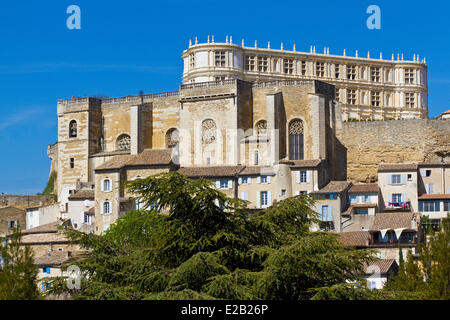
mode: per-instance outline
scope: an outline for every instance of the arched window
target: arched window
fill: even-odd
[[[289,127],[289,160],[304,160],[304,131],[303,122],[299,119],[295,119],[290,122]]]
[[[131,149],[131,140],[130,136],[126,134],[122,134],[117,138],[116,149],[122,151],[127,151]]]
[[[77,137],[77,122],[75,120],[71,120],[73,121],[70,121],[69,128],[69,136],[70,138],[74,138]]]
[[[207,144],[213,143],[216,139],[217,132],[217,128],[215,122],[211,119],[207,119],[202,122],[202,143],[206,145]]]
[[[167,148],[173,148],[177,146],[179,142],[179,133],[178,129],[174,128],[171,129],[166,132],[166,142]]]
[[[255,127],[256,127],[257,136],[266,135],[267,133],[267,121],[263,120],[261,120],[257,122]]]

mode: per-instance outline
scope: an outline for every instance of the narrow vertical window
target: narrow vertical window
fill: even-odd
[[[75,158],[70,158],[70,168],[73,169],[74,167],[74,162],[75,164],[74,159]]]
[[[69,136],[70,138],[74,138],[77,137],[77,122],[75,120],[71,120],[73,121],[70,121],[69,128]]]
[[[303,122],[299,119],[294,119],[289,125],[289,160],[304,160],[304,133]]]

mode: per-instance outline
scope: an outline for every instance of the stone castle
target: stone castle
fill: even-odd
[[[389,152],[389,148],[406,151],[396,162],[437,160],[448,156],[450,130],[449,121],[428,119],[426,63],[415,56],[413,61],[376,59],[330,55],[328,49],[318,55],[314,48],[308,53],[280,50],[254,48],[237,45],[227,38],[226,43],[191,43],[183,53],[184,65],[183,82],[177,91],[102,99],[88,97],[58,100],[58,141],[47,149],[56,177],[55,189],[63,216],[69,217],[71,198],[92,202],[80,209],[82,217],[70,218],[81,223],[94,220],[95,232],[100,233],[118,218],[131,209],[140,206],[139,200],[119,187],[123,181],[138,179],[162,172],[178,171],[192,178],[202,177],[214,181],[216,187],[229,195],[248,200],[250,208],[258,209],[270,206],[273,202],[303,193],[316,193],[333,181],[376,181],[378,165]],[[425,127],[435,130],[434,137],[422,142],[421,135],[431,134]],[[351,119],[379,121],[351,123]],[[413,119],[417,120],[381,121],[389,119]],[[414,141],[406,135],[413,130]],[[397,134],[389,140],[383,136]],[[442,134],[448,138],[439,140]],[[416,121],[412,127],[410,121]]]

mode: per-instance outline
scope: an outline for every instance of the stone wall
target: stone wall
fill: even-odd
[[[377,170],[379,163],[383,160],[388,163],[422,162],[439,160],[443,157],[450,158],[450,121],[442,120],[412,119],[408,120],[376,121],[370,122],[348,122],[343,124],[342,129],[337,130],[337,139],[346,150],[347,166],[347,178],[355,182],[377,182]]]
[[[23,210],[27,208],[36,207],[46,206],[55,203],[54,196],[42,195],[0,195],[0,208],[5,207],[14,207]]]

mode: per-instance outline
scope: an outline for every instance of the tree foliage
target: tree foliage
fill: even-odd
[[[78,263],[83,272],[83,279],[80,290],[70,291],[65,287],[63,278],[53,281],[51,288],[53,293],[71,292],[75,299],[307,299],[314,295],[310,288],[321,288],[358,280],[358,271],[362,270],[363,263],[372,259],[372,252],[363,250],[357,251],[346,248],[338,241],[336,235],[323,232],[310,233],[311,224],[316,222],[317,213],[312,210],[313,200],[305,195],[285,200],[257,213],[249,214],[245,201],[229,197],[213,188],[211,182],[202,179],[191,180],[175,172],[166,173],[127,183],[125,187],[134,194],[139,195],[144,204],[144,210],[130,212],[120,219],[103,235],[90,235],[71,230],[66,231],[69,238],[90,249],[85,258]]]
[[[20,245],[21,237],[21,233],[19,228],[16,228],[8,240],[0,238],[1,241],[0,246],[0,300],[33,300],[41,298],[37,285],[37,280],[38,270],[33,261],[33,253],[30,247]]]

